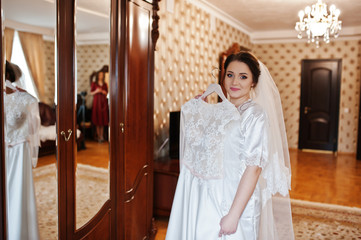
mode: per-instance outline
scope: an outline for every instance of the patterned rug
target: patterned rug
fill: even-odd
[[[94,167],[88,165],[78,164],[76,175],[76,222],[77,228],[81,227],[95,215],[109,196],[108,191],[109,190],[107,169]],[[55,163],[33,169],[33,174],[36,196],[40,239],[47,240],[57,239],[58,226],[57,217],[57,192],[56,169]]]
[[[328,240],[335,239],[355,240],[361,239],[361,208],[354,208],[337,205],[318,203],[292,199],[291,202],[295,239],[300,240]]]
[[[331,240],[335,239],[356,240],[361,240],[361,209],[329,204],[316,203],[312,202],[292,199],[291,201],[294,231],[296,240]],[[108,197],[108,179],[107,170],[86,165],[78,164],[77,179],[77,217],[76,219],[78,228],[85,223],[97,212]],[[55,165],[51,164],[43,167],[38,167],[33,170],[37,201],[39,225],[40,237],[45,240],[57,239],[57,205],[56,198],[57,190]],[[164,240],[167,224],[167,218],[160,218],[156,220],[158,231],[156,240]]]

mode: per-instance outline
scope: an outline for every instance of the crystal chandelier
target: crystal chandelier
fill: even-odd
[[[331,5],[328,13],[327,9],[327,5],[320,0],[318,0],[317,3],[312,5],[312,7],[307,6],[304,11],[302,9],[298,15],[300,20],[296,24],[295,29],[299,32],[298,37],[301,40],[303,32],[306,32],[308,39],[308,43],[315,42],[317,48],[319,48],[320,40],[323,37],[324,42],[329,43],[331,35],[337,38],[341,29],[341,22],[338,18],[340,14],[340,10],[336,9],[335,5]]]

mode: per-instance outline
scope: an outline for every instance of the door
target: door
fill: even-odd
[[[358,128],[358,133],[357,148],[357,152],[356,156],[357,160],[361,160],[361,99],[360,97],[359,106],[359,111]]]
[[[341,70],[341,60],[302,60],[301,87],[301,92],[299,138],[299,149],[311,149],[337,151],[338,126]]]
[[[125,239],[147,239],[150,233],[152,217],[153,198],[153,107],[154,84],[153,83],[153,45],[151,37],[152,10],[152,6],[143,1],[129,1],[127,7],[128,11],[127,18],[127,29],[126,60],[128,64],[125,81],[126,96],[125,101],[124,123],[125,127],[124,134],[124,191]]]

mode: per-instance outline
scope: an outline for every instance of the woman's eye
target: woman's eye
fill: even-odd
[[[233,75],[229,73],[227,75],[228,78],[231,78]]]
[[[243,75],[239,77],[242,79],[247,79],[247,76]]]

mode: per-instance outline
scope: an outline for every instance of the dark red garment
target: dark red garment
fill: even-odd
[[[106,95],[105,95],[101,93],[96,93],[98,94],[93,95],[92,117],[92,121],[94,125],[99,126],[107,126],[109,121],[108,120],[108,103]],[[105,83],[101,86],[99,85],[95,82],[93,82],[91,86],[91,92],[95,91],[98,87],[107,92],[108,92],[108,88],[106,83]]]

